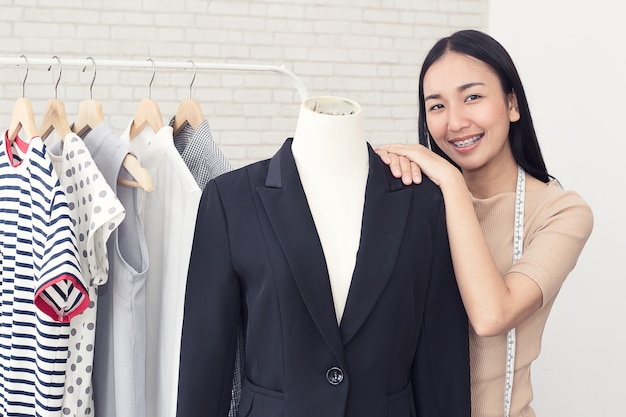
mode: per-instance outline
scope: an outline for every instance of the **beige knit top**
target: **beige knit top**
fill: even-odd
[[[473,199],[474,207],[488,245],[500,271],[504,275],[512,271],[524,274],[535,281],[543,292],[543,304],[541,308],[516,328],[517,341],[516,346],[515,373],[512,396],[511,417],[536,417],[530,404],[533,396],[531,381],[531,364],[540,354],[542,336],[547,318],[563,282],[574,266],[592,230],[593,216],[590,208],[576,192],[562,190],[554,180],[543,189],[530,191],[525,194],[524,246],[522,258],[512,268],[515,192],[505,193],[484,199]],[[470,351],[472,398],[472,417],[503,417],[504,401],[506,334],[492,337],[480,337],[470,328]]]

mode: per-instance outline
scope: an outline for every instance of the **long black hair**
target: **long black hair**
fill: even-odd
[[[548,182],[551,177],[548,173],[542,155],[532,120],[529,107],[521,80],[511,57],[502,45],[492,37],[482,32],[474,30],[462,30],[439,40],[432,48],[427,55],[422,66],[419,79],[419,140],[422,145],[429,146],[435,152],[453,163],[435,143],[429,139],[430,134],[426,122],[426,114],[423,83],[427,70],[447,52],[454,52],[475,58],[489,66],[499,78],[504,94],[515,93],[520,115],[520,119],[516,122],[510,122],[509,140],[514,158],[519,165],[532,176],[544,182]]]

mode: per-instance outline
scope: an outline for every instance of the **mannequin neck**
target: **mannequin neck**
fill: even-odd
[[[319,97],[306,100],[302,105],[292,145],[292,151],[299,175],[325,256],[337,319],[340,324],[347,298],[354,269],[361,235],[361,226],[369,164],[369,154],[362,121],[360,105],[352,101],[336,97]]]
[[[292,150],[298,169],[309,167],[323,168],[335,172],[348,170],[368,164],[368,153],[360,106],[353,101],[337,97],[314,97],[304,101],[301,107],[292,145]]]

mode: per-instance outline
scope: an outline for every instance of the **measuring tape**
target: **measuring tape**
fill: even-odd
[[[513,249],[513,265],[517,262],[522,255],[523,247],[524,211],[525,183],[525,172],[522,167],[518,165],[518,173],[516,191],[515,214]],[[507,333],[506,363],[505,378],[504,407],[504,417],[510,417],[510,412],[512,391],[513,385],[516,342],[516,336],[515,327]]]

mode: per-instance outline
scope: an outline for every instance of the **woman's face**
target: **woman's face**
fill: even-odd
[[[497,160],[501,163],[503,158],[508,158],[514,161],[508,140],[510,123],[520,119],[515,93],[505,94],[498,77],[492,69],[481,61],[459,53],[449,52],[444,55],[429,68],[425,74],[423,84],[427,127],[433,139],[443,152],[464,170],[476,170]]]

